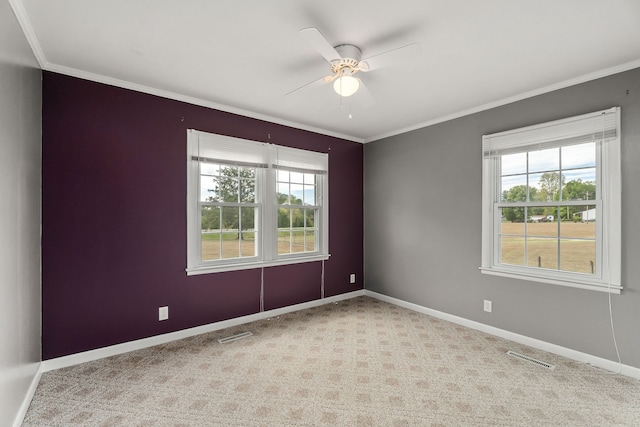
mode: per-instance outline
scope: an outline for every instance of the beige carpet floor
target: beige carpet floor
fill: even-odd
[[[22,426],[467,426],[640,426],[640,381],[598,369],[364,296],[326,305],[80,365],[44,373]],[[505,354],[509,349],[557,365],[553,371]],[[247,331],[254,335],[223,345],[218,339]]]

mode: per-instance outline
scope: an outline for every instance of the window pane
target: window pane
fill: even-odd
[[[303,194],[304,190],[304,186],[301,184],[296,184],[292,183],[290,187],[291,194],[290,199],[290,203],[293,205],[301,205],[302,203]]]
[[[547,172],[539,174],[530,174],[530,186],[532,187],[530,196],[532,201],[553,201],[558,200],[560,191],[560,179],[561,175],[557,170],[552,172]],[[562,182],[567,181],[563,175]],[[532,190],[534,186],[536,190]]]
[[[535,172],[542,172],[558,170],[560,165],[559,160],[559,148],[549,149],[529,152],[528,165],[530,173]]]
[[[252,257],[257,255],[256,238],[256,229],[255,225],[258,209],[253,207],[240,207],[241,219],[241,232],[239,235],[241,241],[240,245],[241,257]]]
[[[201,234],[201,261],[207,261],[220,259],[221,234],[219,232],[215,232],[203,231]]]
[[[232,233],[226,232],[221,233],[222,245],[222,258],[225,259],[232,258],[236,258],[240,257],[240,248],[239,244],[240,242],[239,238],[239,234],[237,231]]]
[[[528,261],[527,265],[531,267],[537,267],[549,269],[558,269],[558,238],[535,238],[527,237],[527,255]]]
[[[316,243],[317,230],[315,227],[316,210],[312,209],[304,209],[305,221],[305,251],[309,252],[317,250]]]
[[[204,206],[200,209],[201,215],[200,223],[202,228],[201,235],[201,259],[204,261],[208,261],[216,259],[220,259],[220,208],[216,206]]]
[[[316,178],[315,174],[307,173],[305,173],[304,176],[304,184],[313,185],[317,184],[316,183]]]
[[[561,206],[559,209],[559,219],[563,222],[575,221],[579,221],[579,217],[578,212],[585,210],[585,206]]]
[[[279,208],[278,213],[278,231],[277,235],[278,245],[278,254],[286,254],[291,253],[291,209]]]
[[[558,222],[554,221],[544,222],[537,222],[527,222],[527,237],[558,237]]]
[[[213,163],[201,162],[199,163],[200,167],[200,173],[203,175],[218,175],[219,171],[220,165]]]
[[[278,169],[277,172],[277,181],[288,182],[289,182],[290,178],[290,174],[289,171]]]
[[[295,253],[304,252],[305,245],[304,242],[304,227],[305,226],[301,225],[294,226],[291,230],[291,253]],[[294,224],[297,223],[298,224],[303,223],[304,219],[302,213],[302,209],[292,209],[299,212],[291,212],[294,217]]]
[[[507,235],[505,234],[512,235],[524,236],[525,232],[525,226],[524,222],[517,222],[501,221],[501,227],[500,234]],[[524,208],[503,208],[503,213],[505,210],[520,209]]]
[[[528,215],[527,228],[527,236],[547,236],[558,237],[558,226],[557,217],[555,213],[556,208],[552,207],[529,207],[527,210]]]
[[[560,269],[564,271],[576,272],[590,274],[596,274],[596,247],[595,240],[578,240],[562,239],[560,242],[560,257],[561,255]]]
[[[240,195],[240,202],[249,203],[255,203],[255,180],[244,179],[240,181],[240,189],[239,187]]]
[[[241,208],[235,207],[230,207],[226,206],[221,208],[222,212],[222,222],[221,227],[223,231],[238,230],[239,222],[239,209]]]
[[[595,221],[596,217],[595,205],[582,205],[578,206],[560,206],[560,218],[563,224],[567,222]]]
[[[277,193],[278,191],[277,202],[279,204],[289,204],[289,183],[282,183],[280,181],[277,185]]]
[[[524,207],[516,207],[512,208],[502,208],[502,220],[504,224],[505,220],[507,222],[523,223],[525,219],[525,211]]]
[[[576,145],[562,147],[562,169],[568,169],[590,167],[596,167],[596,146],[594,142],[591,143]]]
[[[218,201],[217,183],[214,177],[210,176],[206,176],[200,175],[200,201]]]
[[[525,265],[524,261],[525,247],[525,241],[524,237],[518,237],[504,236],[500,238],[500,263],[515,265]]]
[[[201,228],[203,231],[212,230],[220,230],[220,207],[203,206],[201,209]]]
[[[305,251],[305,241],[304,243],[305,234],[304,229],[300,228],[293,228],[291,234],[291,253],[300,253]]]
[[[240,227],[242,231],[254,231],[255,227],[256,208],[252,207],[240,207],[241,217],[241,223]]]
[[[291,246],[290,248],[291,242],[290,229],[283,230],[279,228],[278,235],[278,254],[287,254],[291,253]]]
[[[563,170],[563,175],[565,184],[571,181],[575,181],[579,180],[583,182],[590,182],[595,183],[596,179],[596,168],[583,168],[581,169],[573,169]]]
[[[242,167],[238,168],[239,177],[245,179],[255,179],[256,175],[256,169],[252,167]]]
[[[280,208],[278,214],[278,230],[277,234],[278,248],[278,254],[285,254],[290,253],[290,242],[291,244],[290,235],[290,210],[286,209]]]
[[[278,229],[285,228],[289,229],[290,225],[290,210],[285,208],[279,208],[278,213]]]
[[[560,228],[560,236],[564,238],[572,238],[595,239],[596,235],[596,227],[595,218],[596,212],[594,206],[589,207],[594,209],[583,210],[572,215],[576,222],[562,222]],[[580,208],[584,209],[586,207],[580,207],[572,206],[570,207],[565,207],[571,209]],[[590,215],[591,217],[588,222],[586,220]],[[581,218],[585,218],[584,222]]]
[[[239,184],[237,179],[228,177],[220,177],[218,181],[218,187],[217,189],[220,201],[224,202],[228,202],[237,203],[239,200]]]
[[[297,208],[295,209],[291,209],[291,222],[292,228],[300,228],[304,227],[305,223],[304,212],[306,210]]]
[[[302,173],[294,172],[290,172],[290,182],[293,183],[300,183],[300,184],[304,183],[304,174]]]
[[[315,226],[315,222],[316,210],[312,209],[306,209],[305,211],[306,223],[306,227],[309,228],[314,228]]]
[[[315,242],[316,241],[315,236],[315,231],[313,230],[309,230],[305,231],[305,251],[310,252],[316,251]]]
[[[316,201],[315,194],[316,196],[315,186],[309,185],[304,185],[304,196],[303,201],[305,205],[316,205]]]
[[[563,187],[562,200],[592,200],[596,199],[596,168],[588,168],[586,169],[572,170],[563,172],[565,182]]]
[[[526,163],[527,159],[526,156],[526,152],[507,155],[501,156],[501,175],[523,174],[527,172]]]
[[[252,257],[256,255],[256,247],[255,232],[241,232],[241,243],[240,248],[242,257]]]
[[[507,176],[501,178],[501,201],[506,202],[526,201],[526,195],[527,175],[518,175],[516,176]]]

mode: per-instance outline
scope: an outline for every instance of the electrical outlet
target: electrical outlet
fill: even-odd
[[[492,312],[492,301],[488,300],[484,300],[484,311],[487,312]]]
[[[350,283],[352,284],[356,283],[356,274],[350,274]]]
[[[159,321],[167,320],[169,316],[168,307],[169,306],[165,306],[163,307],[159,307]]]

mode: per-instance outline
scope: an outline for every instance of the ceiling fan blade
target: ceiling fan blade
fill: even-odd
[[[418,55],[420,51],[420,46],[416,43],[405,46],[389,51],[361,60],[358,68],[362,71],[366,72],[406,62]]]
[[[342,59],[342,57],[326,39],[316,28],[310,27],[299,31],[300,36],[312,47],[329,62],[330,62]]]
[[[285,94],[285,96],[288,96],[299,91],[306,89],[320,86],[325,84],[333,80],[334,76],[327,76],[313,81],[295,89]],[[330,80],[326,80],[330,78],[332,79]]]

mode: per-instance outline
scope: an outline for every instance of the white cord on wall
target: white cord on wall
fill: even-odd
[[[611,289],[611,285],[609,282],[608,289],[609,289],[608,296],[608,301],[610,320],[612,335],[615,349],[618,361],[618,370],[613,374],[619,374],[621,371],[622,365],[617,343],[613,318],[612,311]]]
[[[324,283],[325,275],[325,262],[326,261],[322,260],[321,279],[321,298],[324,299],[325,295]]]
[[[262,267],[261,270],[261,278],[260,297],[260,312],[264,312],[264,267]]]

